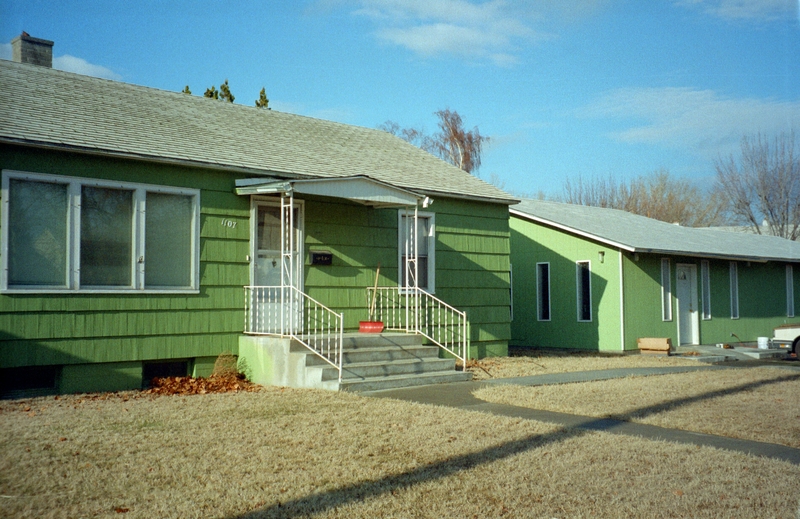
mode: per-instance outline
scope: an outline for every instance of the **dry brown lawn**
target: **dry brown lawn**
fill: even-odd
[[[780,444],[800,448],[800,371],[773,367],[749,367],[645,377],[637,377],[582,383],[532,387],[512,386],[485,387],[474,393],[478,398],[493,402],[594,417],[610,417],[665,427]]]
[[[470,367],[474,380],[482,380],[494,378],[506,378],[545,374],[621,368],[631,368],[677,366],[698,366],[697,360],[678,356],[659,356],[634,354],[628,355],[606,354],[590,352],[517,348],[511,350],[509,357],[490,357],[479,360]]]
[[[350,518],[575,517],[768,517],[797,518],[799,496],[797,490],[800,468],[789,463],[712,449],[578,430],[565,430],[543,423],[336,392],[268,388],[259,392],[134,398],[135,393],[106,397],[75,396],[0,402],[0,517],[230,518],[281,517]]]

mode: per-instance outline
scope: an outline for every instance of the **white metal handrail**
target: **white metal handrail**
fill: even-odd
[[[245,313],[244,334],[276,335],[290,337],[309,349],[337,369],[339,373],[339,379],[341,383],[342,371],[343,314],[335,312],[296,288],[289,286],[245,286]]]
[[[385,329],[404,331],[408,333],[419,333],[438,346],[456,357],[465,369],[469,354],[470,338],[469,323],[465,312],[459,310],[419,288],[401,289],[397,287],[367,287],[367,304],[375,300],[373,319],[384,323]]]

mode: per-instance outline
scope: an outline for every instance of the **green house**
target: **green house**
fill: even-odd
[[[334,364],[342,336],[359,329],[361,321],[380,318],[387,328],[424,336],[459,358],[506,354],[510,336],[509,207],[513,197],[386,132],[57,71],[44,66],[0,60],[0,167],[2,174],[0,229],[0,382],[3,391],[36,390],[70,392],[139,388],[150,376],[175,372],[207,376],[220,353],[238,354],[242,336],[271,335],[295,337]],[[22,44],[49,42],[24,37]]]
[[[793,321],[800,290],[800,277],[794,274],[800,262],[800,243],[775,237],[703,228],[686,228],[617,210],[544,201],[526,200],[511,208],[513,299],[512,345],[565,348],[617,352],[637,350],[637,338],[670,338],[673,345],[755,342],[759,336],[771,337],[774,327]]]

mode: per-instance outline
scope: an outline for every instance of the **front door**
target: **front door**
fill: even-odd
[[[676,296],[678,308],[678,320],[679,342],[681,345],[686,344],[699,344],[698,298],[697,297],[697,272],[696,265],[688,264],[678,264],[676,271]]]
[[[296,329],[300,308],[298,294],[290,286],[302,291],[302,240],[301,209],[296,204],[293,209],[293,228],[291,240],[287,234],[289,226],[287,209],[282,222],[281,214],[282,210],[279,202],[254,201],[252,212],[251,241],[251,285],[259,288],[254,290],[253,311],[257,313],[256,322],[261,323],[259,331],[268,333],[287,332]],[[290,314],[294,314],[294,319],[290,319]]]

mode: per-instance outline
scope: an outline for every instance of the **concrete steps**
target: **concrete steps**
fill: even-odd
[[[344,339],[342,380],[338,389],[348,391],[369,391],[471,380],[471,374],[455,370],[455,358],[439,358],[439,347],[424,345],[422,336],[396,333],[383,334],[347,334]],[[315,355],[310,354],[306,356],[306,370],[319,371],[313,375],[314,379],[322,381],[329,385],[338,379],[338,371]],[[293,350],[299,352],[306,349],[298,344]]]

